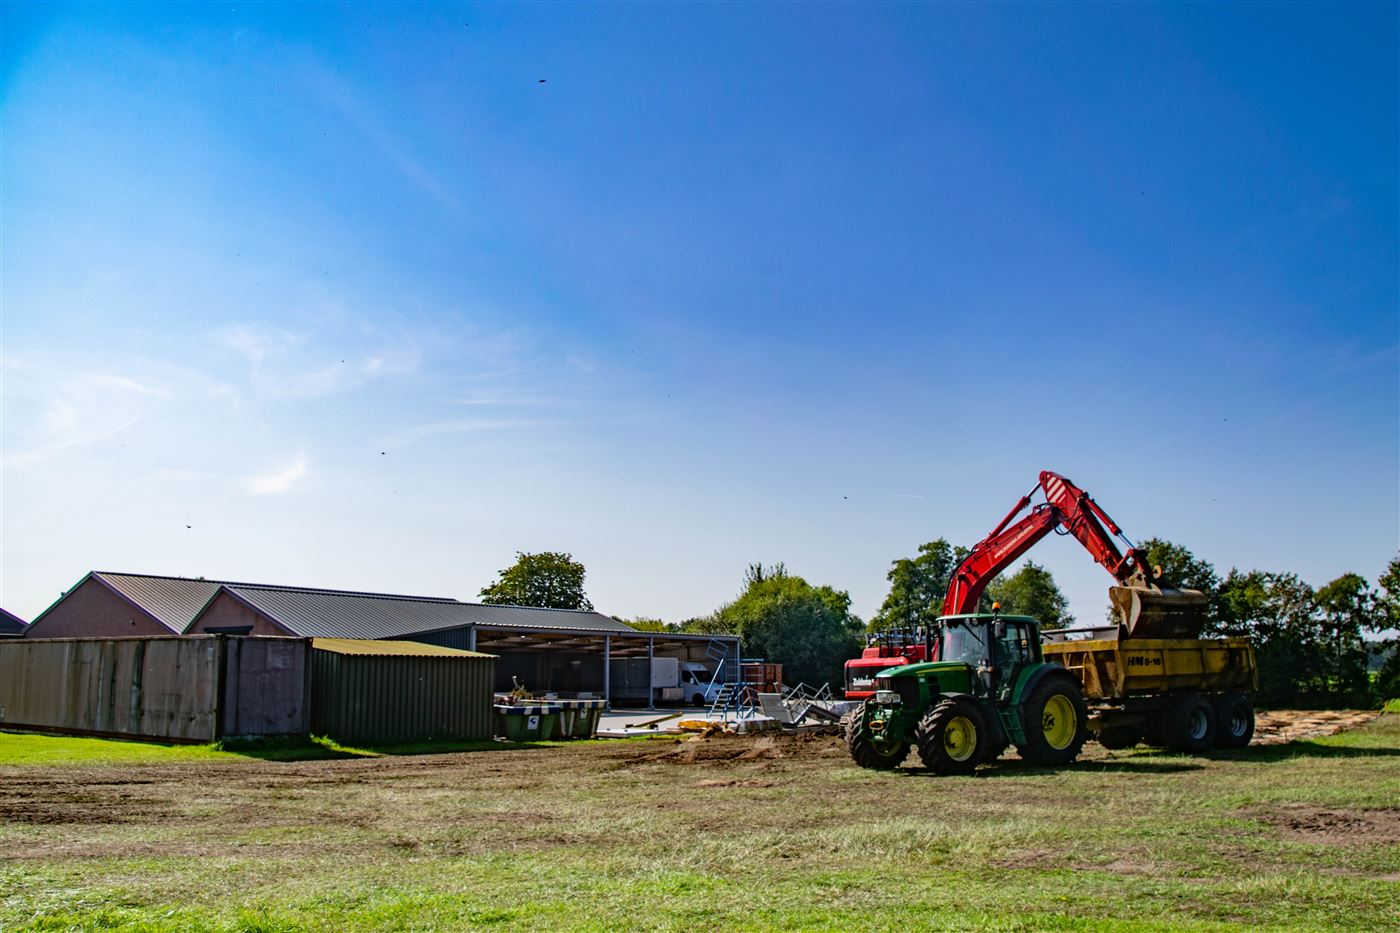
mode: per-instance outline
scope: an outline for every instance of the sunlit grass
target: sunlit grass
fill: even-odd
[[[1335,837],[1291,833],[1273,817],[1290,812],[1382,813],[1400,798],[1400,716],[1385,716],[1368,727],[1324,739],[1205,756],[1096,750],[1077,765],[1057,771],[1004,762],[971,778],[939,779],[911,770],[880,774],[855,768],[834,746],[816,757],[682,763],[647,758],[675,746],[661,738],[421,760],[329,748],[342,759],[289,765],[207,748],[150,748],[101,781],[132,778],[132,789],[101,785],[91,791],[121,810],[160,815],[112,823],[83,823],[83,810],[53,822],[0,821],[0,929],[260,930],[657,929],[865,930],[1393,930],[1400,901],[1400,846],[1389,836],[1358,831]],[[80,764],[0,766],[0,803],[65,797],[42,782],[75,779],[113,762],[97,755]],[[25,796],[5,797],[5,781],[26,781]]]

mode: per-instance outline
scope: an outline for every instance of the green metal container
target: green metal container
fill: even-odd
[[[544,741],[554,737],[560,718],[560,707],[554,704],[536,703],[519,703],[511,705],[497,705],[493,707],[496,734],[513,742]]]
[[[596,733],[601,714],[606,704],[604,700],[573,700],[559,701],[562,708],[559,738],[584,739],[592,738]]]

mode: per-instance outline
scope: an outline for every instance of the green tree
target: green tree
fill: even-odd
[[[920,546],[916,557],[896,559],[887,574],[890,589],[882,605],[869,624],[869,631],[908,630],[930,621],[940,614],[952,572],[967,554],[969,549],[952,546],[946,539],[940,538]]]
[[[1212,564],[1195,556],[1188,548],[1170,541],[1154,537],[1143,541],[1138,545],[1146,551],[1149,566],[1160,569],[1161,576],[1167,581],[1179,587],[1199,590],[1209,595],[1216,591],[1220,583],[1218,575]]]
[[[718,630],[740,636],[744,654],[783,664],[786,683],[841,683],[843,662],[860,652],[861,620],[850,612],[850,595],[827,586],[813,586],[800,577],[789,574],[781,563],[770,568],[756,563],[746,571],[745,588],[738,598],[720,608],[711,619]]]
[[[988,587],[983,602],[998,602],[1003,614],[1031,616],[1039,620],[1043,628],[1067,627],[1074,622],[1074,616],[1068,613],[1068,602],[1056,584],[1051,573],[1043,567],[1028,560],[1020,570],[1009,576],[996,578]]]
[[[546,552],[531,554],[517,551],[517,560],[514,565],[500,572],[499,579],[482,590],[480,594],[483,602],[489,604],[592,611],[593,607],[583,590],[585,567],[566,553]]]
[[[1323,675],[1323,662],[1313,589],[1293,574],[1252,571],[1245,574],[1233,568],[1219,587],[1213,633],[1222,635],[1250,637],[1254,643],[1260,683],[1256,701],[1263,707],[1297,706],[1309,685],[1317,682]]]
[[[1375,595],[1364,578],[1354,573],[1347,573],[1316,590],[1314,599],[1318,612],[1318,648],[1321,655],[1321,678],[1311,686],[1314,690],[1348,706],[1365,705],[1369,702],[1368,653],[1362,633],[1372,627]]]
[[[1400,697],[1400,555],[1390,561],[1385,572],[1376,580],[1380,590],[1375,602],[1375,616],[1372,629],[1377,633],[1387,636],[1381,640],[1381,650],[1386,653],[1386,658],[1377,674],[1374,686],[1380,700],[1387,700]]]
[[[677,632],[681,631],[681,626],[674,623],[667,623],[659,619],[639,617],[629,620],[623,620],[626,624],[635,629],[642,632],[661,633]]]

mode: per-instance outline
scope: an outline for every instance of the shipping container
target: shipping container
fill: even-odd
[[[460,740],[489,739],[492,734],[492,689],[496,656],[413,642],[313,638],[311,658],[312,703],[311,732],[347,744],[388,744],[432,740]]]
[[[193,742],[211,742],[227,737],[305,734],[308,720],[305,639],[285,638],[258,639],[209,635],[108,638],[23,639],[0,642],[0,728]]]

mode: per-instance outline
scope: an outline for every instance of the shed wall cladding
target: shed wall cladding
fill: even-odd
[[[306,732],[305,677],[305,640],[277,639],[275,645],[257,646],[248,654],[217,637],[162,637],[95,639],[25,639],[0,643],[0,727],[209,743],[231,733],[222,729],[231,721],[243,735],[297,734]],[[246,679],[239,674],[258,662],[273,665],[275,673]],[[271,686],[270,679],[285,678],[289,683]],[[221,660],[227,669],[220,677]]]
[[[189,627],[189,634],[204,633],[222,629],[227,634],[242,634],[264,636],[285,636],[291,633],[275,623],[265,615],[249,607],[225,590],[217,594]]]
[[[90,577],[81,583],[29,626],[25,633],[25,638],[107,638],[137,636],[160,636],[176,634],[152,616],[96,579]]]
[[[349,655],[314,648],[311,653],[312,712],[311,733],[347,743],[390,743],[431,739],[454,740],[490,738],[492,731],[492,688],[495,658],[487,656],[462,656],[454,657]]]

